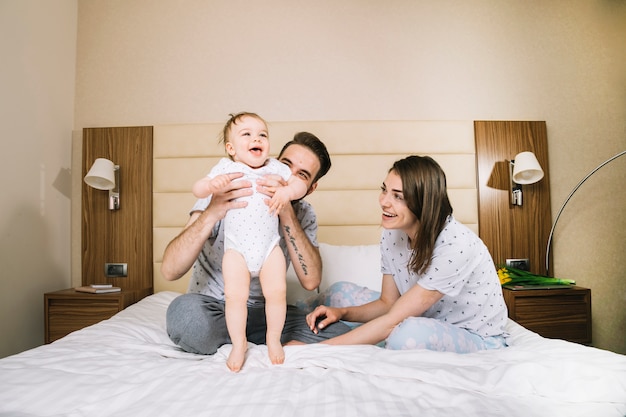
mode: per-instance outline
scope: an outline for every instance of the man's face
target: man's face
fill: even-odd
[[[317,183],[313,183],[313,181],[320,169],[321,165],[317,156],[307,147],[297,144],[292,144],[285,149],[279,160],[287,165],[291,170],[292,174],[305,182],[308,187],[307,195],[314,191],[317,186]]]

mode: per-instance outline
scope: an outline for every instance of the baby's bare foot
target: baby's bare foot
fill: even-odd
[[[275,365],[284,363],[285,357],[284,350],[279,340],[275,342],[267,342],[268,352],[271,363]]]
[[[233,345],[232,349],[226,362],[229,369],[234,372],[239,372],[241,369],[245,360],[245,355],[247,348],[247,344],[241,346],[237,346]]]

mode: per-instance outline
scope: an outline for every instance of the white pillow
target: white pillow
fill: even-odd
[[[376,291],[381,291],[382,283],[382,277],[380,261],[380,250],[379,245],[341,246],[320,243],[320,251],[323,262],[323,270],[322,283],[320,287],[320,292],[338,281],[349,281]]]
[[[319,290],[322,291],[334,283],[341,281],[349,281],[376,291],[381,291],[382,281],[382,276],[380,262],[380,252],[379,245],[332,245],[320,242],[319,248],[323,264],[322,282]],[[291,264],[287,272],[287,302],[294,305],[297,300],[304,300],[318,291],[306,291],[300,284]]]

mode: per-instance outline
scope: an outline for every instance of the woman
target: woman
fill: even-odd
[[[384,340],[388,349],[411,349],[418,348],[463,353],[506,346],[504,327],[507,319],[507,311],[495,266],[485,245],[472,231],[455,220],[447,194],[445,173],[431,157],[410,156],[394,163],[382,185],[379,200],[382,211],[382,225],[385,229],[380,242],[382,271],[383,275],[382,291],[379,298],[361,306],[341,307],[319,306],[307,316],[307,324],[314,333],[339,320],[364,323],[350,332],[323,342],[329,344],[376,344]]]

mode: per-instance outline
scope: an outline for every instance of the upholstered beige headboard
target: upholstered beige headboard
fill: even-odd
[[[411,154],[430,155],[441,165],[447,175],[449,194],[456,218],[478,233],[477,180],[473,121],[314,121],[310,122],[269,122],[272,155],[276,155],[282,147],[298,131],[309,131],[318,136],[327,146],[332,159],[332,167],[329,173],[321,179],[317,190],[306,198],[316,209],[319,224],[318,241],[336,245],[354,245],[377,244],[380,236],[378,196],[381,184],[394,161]],[[154,291],[172,290],[186,293],[190,273],[176,282],[164,281],[160,272],[163,251],[169,241],[179,233],[188,220],[189,211],[195,200],[190,190],[194,181],[207,174],[212,165],[225,155],[223,146],[217,141],[224,122],[205,124],[166,125],[154,126],[153,163]]]

